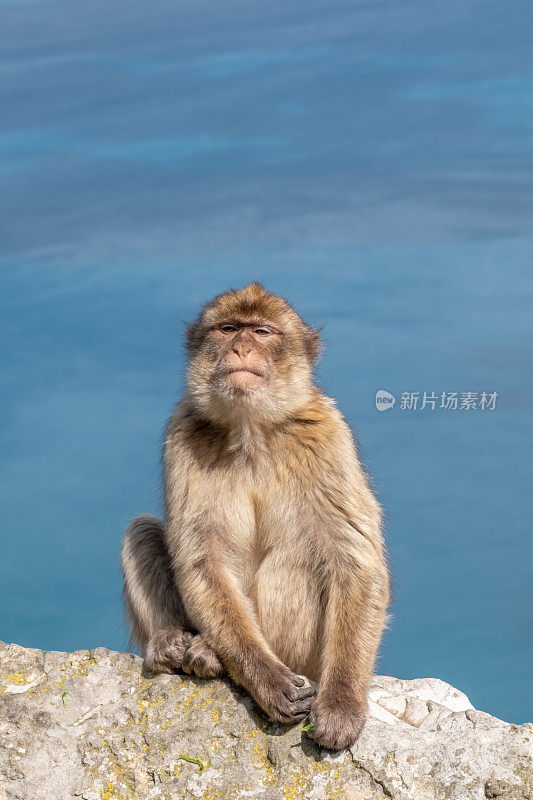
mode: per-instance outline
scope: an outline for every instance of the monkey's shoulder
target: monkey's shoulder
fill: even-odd
[[[165,462],[171,462],[176,460],[192,462],[209,467],[216,465],[224,455],[228,446],[228,434],[220,425],[198,414],[185,397],[176,406],[166,426],[163,449]]]
[[[331,399],[319,394],[303,407],[284,421],[276,430],[271,441],[269,449],[275,471],[282,479],[314,486],[320,483],[336,482],[340,485],[350,483],[361,470],[355,442],[349,427]]]
[[[336,406],[335,401],[317,390],[307,404],[288,417],[282,425],[278,427],[276,431],[279,437],[287,436],[288,441],[299,442],[302,446],[323,445],[330,449],[343,444],[354,444],[353,435],[343,416]]]

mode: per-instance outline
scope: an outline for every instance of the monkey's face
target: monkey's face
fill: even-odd
[[[271,323],[260,318],[243,318],[239,319],[223,321],[210,332],[211,342],[218,355],[215,373],[217,379],[231,389],[245,393],[268,385],[274,372],[276,357],[282,350],[283,333]]]
[[[289,354],[292,338],[289,332],[281,327],[280,322],[275,323],[264,317],[233,313],[229,318],[224,316],[212,324],[205,332],[201,348],[191,361],[190,375],[206,385],[220,398],[228,398],[236,402],[245,397],[259,396],[263,398],[277,394],[290,379],[290,374],[297,366],[294,352]],[[308,362],[304,358],[301,366],[306,373],[310,373]]]
[[[189,391],[197,406],[208,416],[222,421],[248,414],[259,420],[278,420],[293,407],[298,405],[311,388],[311,365],[316,351],[317,333],[306,327],[294,310],[280,298],[267,292],[256,283],[239,291],[232,291],[220,296],[205,308],[197,322],[188,329],[188,343],[191,356],[188,373]]]

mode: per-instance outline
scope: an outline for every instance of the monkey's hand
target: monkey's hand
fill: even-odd
[[[364,726],[366,719],[367,708],[365,699],[355,699],[348,700],[340,694],[335,697],[328,693],[319,693],[309,715],[309,721],[313,724],[308,733],[319,745],[330,749],[339,750],[349,747],[357,740]]]
[[[274,720],[287,724],[304,719],[308,716],[316,693],[316,685],[295,674],[282,664],[273,664],[266,668],[258,670],[252,685],[247,687],[254,698],[267,714]]]
[[[159,631],[151,637],[146,647],[144,662],[146,668],[153,672],[173,674],[175,670],[181,667],[186,650],[193,638],[193,634],[176,626],[166,628]]]

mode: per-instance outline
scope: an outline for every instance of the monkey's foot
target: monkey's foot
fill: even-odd
[[[224,667],[216,653],[207,643],[201,635],[196,635],[189,644],[183,658],[182,667],[184,671],[190,674],[193,673],[200,677],[216,677],[222,675],[225,671]]]
[[[159,631],[151,637],[146,647],[144,662],[147,669],[154,672],[172,674],[177,669],[182,666],[184,656],[188,646],[193,638],[193,634],[178,627],[170,627]]]
[[[340,750],[351,746],[358,738],[364,726],[366,719],[366,701],[355,701],[347,702],[340,696],[333,700],[323,699],[319,693],[309,715],[309,721],[313,724],[308,733],[318,744],[326,748]]]

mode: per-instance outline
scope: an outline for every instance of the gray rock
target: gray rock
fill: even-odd
[[[71,653],[49,652],[0,644],[0,800],[110,800],[203,798],[207,800],[334,798],[341,800],[372,800],[385,797],[400,800],[471,800],[489,798],[500,800],[533,800],[533,725],[510,725],[474,709],[465,695],[438,679],[404,681],[389,677],[375,677],[371,691],[370,718],[358,742],[349,750],[336,754],[319,749],[298,724],[290,729],[269,721],[247,694],[226,681],[144,674],[140,657],[101,649]]]

